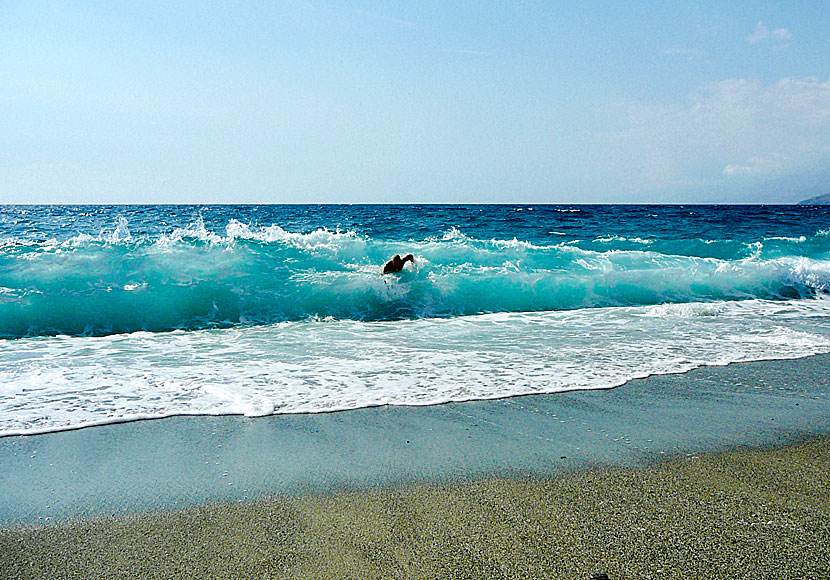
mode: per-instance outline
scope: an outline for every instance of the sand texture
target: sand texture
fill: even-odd
[[[822,438],[795,445],[769,450],[744,450],[675,459],[649,469],[589,471],[555,479],[487,479],[475,482],[410,485],[394,489],[354,491],[288,498],[267,498],[251,503],[210,505],[191,509],[66,523],[37,528],[8,528],[0,532],[0,578],[588,578],[595,573],[606,573],[610,579],[657,578],[823,578],[830,576],[830,439]]]

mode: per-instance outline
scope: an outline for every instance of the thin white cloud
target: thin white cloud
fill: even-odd
[[[756,44],[765,41],[785,41],[792,38],[792,34],[785,28],[770,30],[764,25],[762,21],[759,21],[756,25],[755,31],[747,37],[747,41],[751,44]]]
[[[734,177],[746,176],[771,177],[827,166],[830,156],[830,82],[809,77],[800,79],[785,78],[771,84],[752,79],[728,79],[702,88],[684,102],[661,106],[622,106],[616,111],[619,131],[604,134],[605,143],[614,151],[608,154],[625,160],[629,178],[637,176],[641,188],[673,185],[700,179],[714,181],[725,176]]]
[[[723,170],[723,175],[752,175],[754,172],[752,166],[744,165],[731,164],[726,166]]]
[[[783,163],[787,161],[786,156],[782,154],[773,154],[767,157],[754,157],[748,160],[747,164],[730,164],[723,168],[723,175],[730,176],[754,176],[773,175],[779,173],[783,166]]]

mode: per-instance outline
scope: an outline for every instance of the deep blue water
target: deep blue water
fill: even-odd
[[[458,227],[466,235],[481,239],[518,239],[541,245],[574,240],[587,241],[606,236],[638,237],[677,240],[689,239],[754,241],[773,236],[811,236],[830,226],[830,206],[695,205],[305,205],[236,205],[0,206],[0,239],[17,239],[33,241],[66,240],[83,233],[94,236],[113,230],[118,215],[126,218],[132,235],[156,237],[186,227],[201,217],[208,230],[221,232],[232,218],[256,228],[277,224],[289,232],[308,233],[319,228],[348,231],[379,240],[422,240]]]

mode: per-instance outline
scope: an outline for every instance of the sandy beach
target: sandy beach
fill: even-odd
[[[662,578],[826,578],[830,564],[830,439],[824,437],[773,449],[744,449],[716,454],[680,456],[650,468],[593,470],[556,478],[489,478],[472,482],[406,485],[394,488],[260,499],[251,503],[219,503],[188,509],[64,523],[48,527],[4,529],[0,534],[0,578],[585,578],[604,572],[611,579]]]
[[[0,580],[127,579],[830,580],[830,12],[826,2],[486,3],[301,0],[285,2],[3,2],[0,13],[0,412]]]
[[[587,578],[596,573],[615,578],[822,578],[830,566],[830,447],[827,408],[827,355],[803,359],[737,364],[639,380],[609,391],[568,393],[417,408],[390,407],[331,414],[263,418],[183,417],[0,440],[3,463],[0,540],[0,578]]]

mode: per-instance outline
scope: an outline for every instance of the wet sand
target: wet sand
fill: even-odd
[[[737,364],[639,380],[609,391],[565,393],[417,408],[389,407],[320,415],[278,416],[251,420],[235,417],[183,417],[0,440],[0,578],[586,578],[603,572],[610,578],[828,578],[830,568],[830,355],[804,359]]]
[[[607,573],[609,578],[821,578],[830,575],[830,437],[820,437],[781,447],[678,457],[648,468],[598,469],[558,477],[486,478],[477,481],[408,484],[390,488],[265,498],[253,502],[212,504],[191,508],[69,522],[48,526],[6,528],[0,532],[0,578],[589,578],[592,573]]]
[[[789,361],[766,361],[696,369],[685,374],[648,377],[608,391],[581,391],[421,407],[378,407],[338,413],[260,417],[175,417],[31,436],[0,438],[0,527],[22,524],[48,524],[71,518],[158,511],[219,502],[252,501],[264,494],[289,495],[384,487],[421,482],[474,481],[498,475],[558,476],[589,467],[645,467],[670,456],[748,446],[782,445],[804,436],[830,434],[830,354]]]

